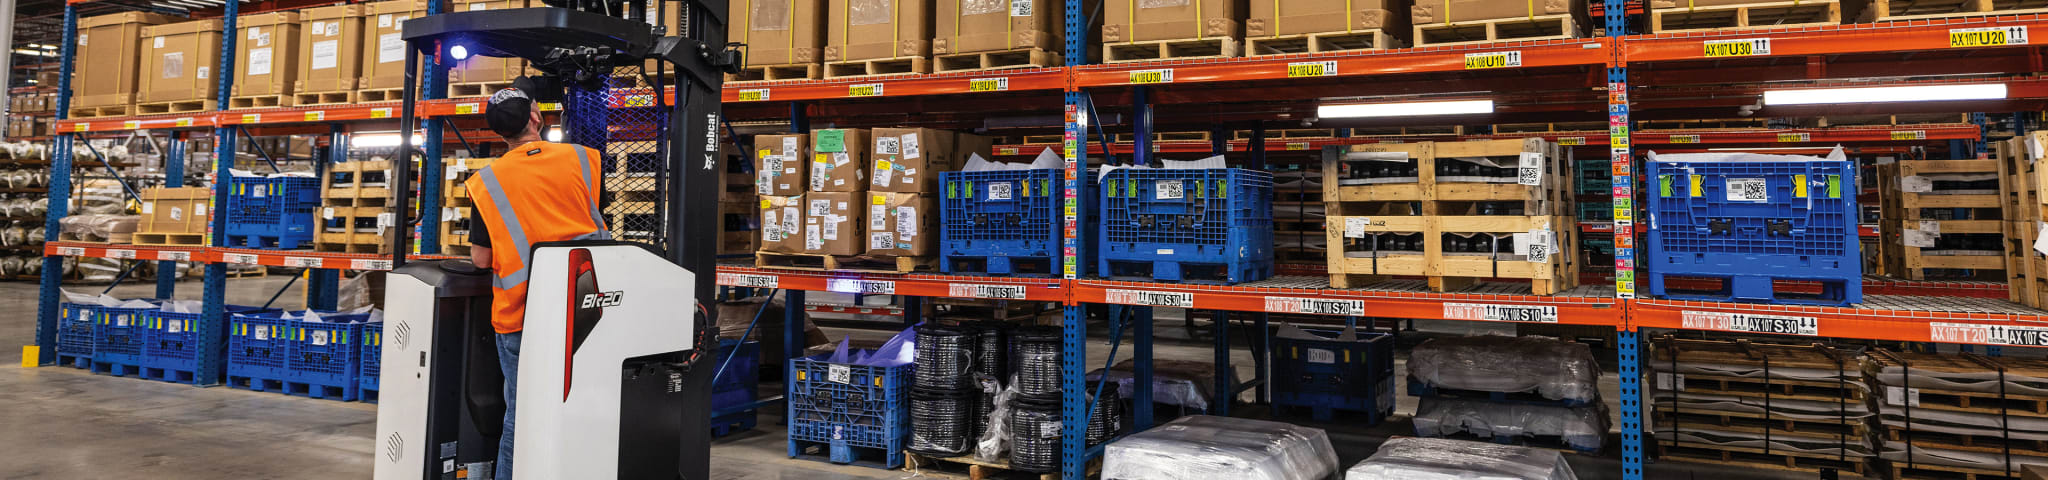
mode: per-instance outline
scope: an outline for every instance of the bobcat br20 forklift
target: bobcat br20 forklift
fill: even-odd
[[[541,243],[530,249],[528,299],[520,362],[513,472],[519,480],[626,479],[697,480],[708,478],[710,392],[716,346],[705,303],[712,290],[719,193],[718,136],[722,73],[740,63],[737,51],[725,45],[726,0],[687,0],[649,4],[647,0],[547,0],[549,7],[457,12],[423,16],[403,23],[406,75],[400,131],[420,128],[418,66],[427,58],[449,66],[474,57],[523,58],[541,73],[514,82],[539,104],[560,103],[564,140],[602,151],[608,200],[618,178],[636,178],[634,211],[604,211],[614,240]],[[411,241],[397,234],[393,244],[395,270],[388,279],[374,476],[377,480],[491,479],[505,407],[490,317],[490,274],[462,260],[405,262]],[[412,197],[413,169],[397,168],[391,183],[402,206]],[[669,8],[682,8],[680,32],[665,32],[647,18],[664,18]],[[400,135],[399,158],[417,158],[411,135]],[[408,209],[399,208],[397,226],[412,225]]]

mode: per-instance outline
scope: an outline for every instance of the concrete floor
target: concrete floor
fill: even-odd
[[[320,400],[224,388],[199,388],[159,382],[93,375],[71,368],[20,368],[20,345],[33,344],[37,292],[34,282],[0,283],[0,346],[0,423],[0,479],[116,478],[142,472],[161,480],[238,478],[357,479],[369,477],[376,409],[374,404]],[[902,479],[918,474],[788,459],[777,411],[762,415],[759,428],[715,441],[712,467],[713,479]],[[1407,434],[1408,424],[1398,419],[1370,429],[1344,423],[1315,425],[1328,429],[1344,466],[1361,461],[1387,436]],[[1157,328],[1156,358],[1210,362],[1214,357],[1205,340],[1191,341],[1177,318],[1161,318]],[[1649,478],[1814,478],[1810,475],[1780,476],[1753,470],[1706,469],[1680,464],[1652,465]],[[231,280],[229,303],[262,304],[286,282],[284,277]],[[1619,478],[1617,447],[1604,456],[1568,455],[1582,479]],[[1421,325],[1428,332],[1467,334],[1496,331],[1497,326],[1473,321]],[[1108,359],[1107,339],[1099,332],[1089,348],[1091,365],[1104,365]],[[123,285],[112,293],[119,298],[151,296],[154,284]],[[1233,354],[1240,379],[1252,377],[1251,355],[1240,347]],[[827,330],[831,337],[883,338],[888,332]],[[274,306],[298,309],[301,288],[295,285]],[[195,299],[201,294],[198,282],[184,282],[180,285],[178,298]],[[1415,398],[1400,394],[1397,416],[1413,412]],[[1607,399],[1615,398],[1615,380],[1611,371],[1602,381]],[[1237,414],[1265,418],[1262,408],[1240,408]],[[74,286],[75,291],[96,292],[104,287]],[[1118,357],[1130,356],[1128,344]]]

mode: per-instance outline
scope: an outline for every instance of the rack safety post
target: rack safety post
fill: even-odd
[[[64,258],[59,256],[44,256],[41,270],[35,336],[38,357],[33,363],[40,365],[55,364],[56,358],[59,307]],[[48,198],[45,222],[45,242],[58,242],[62,228],[61,219],[67,216],[71,184],[73,133],[59,133],[54,138],[50,156],[52,174],[48,183]],[[67,80],[59,82],[55,115],[56,120],[67,120],[71,96],[70,79],[74,72],[78,33],[77,29],[78,15],[75,3],[64,6],[62,25],[62,42],[60,50],[59,78]]]

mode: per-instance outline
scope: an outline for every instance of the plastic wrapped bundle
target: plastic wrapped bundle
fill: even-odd
[[[0,210],[4,210],[6,216],[21,217],[29,216],[30,200],[23,198],[17,198],[4,201],[4,205],[0,205]]]
[[[1486,438],[1555,437],[1575,450],[1594,451],[1603,447],[1608,422],[1604,406],[1574,407],[1544,406],[1459,399],[1423,397],[1412,420],[1417,436],[1438,437],[1459,433],[1467,433]]]
[[[1153,429],[1127,436],[1105,447],[1102,479],[1263,480],[1315,480],[1329,477],[1336,473],[1338,459],[1325,433],[1320,429],[1277,422],[1198,415],[1181,418]]]
[[[26,242],[27,230],[18,226],[9,226],[11,227],[0,228],[0,245],[11,246],[21,246]]]
[[[1562,455],[1554,450],[1458,440],[1402,437],[1391,439],[1381,445],[1372,456],[1349,469],[1344,480],[1576,480],[1576,476]]]
[[[26,231],[24,241],[30,245],[40,245],[46,242],[46,230],[42,227],[36,227]]]
[[[42,259],[36,258],[30,258],[24,261],[21,275],[40,275],[43,263]]]
[[[1189,410],[1207,410],[1214,393],[1214,379],[1217,371],[1213,362],[1199,362],[1179,360],[1160,360],[1154,359],[1153,398],[1154,403],[1180,406]],[[1105,379],[1115,382],[1120,397],[1124,399],[1134,398],[1135,387],[1134,364],[1131,359],[1126,359],[1113,366],[1108,371],[1098,370],[1088,374],[1085,380],[1092,382]]]
[[[38,217],[45,216],[48,210],[48,200],[45,196],[44,198],[37,198],[31,202],[28,210],[29,216]]]
[[[1516,337],[1486,335],[1482,336],[1443,338],[1428,341],[1414,348],[1407,363],[1410,380],[1439,388],[1493,392],[1535,392],[1546,399],[1591,402],[1598,398],[1598,378],[1601,371],[1587,345],[1538,336]]]
[[[0,258],[0,275],[11,276],[21,274],[24,262],[21,257],[13,256]]]

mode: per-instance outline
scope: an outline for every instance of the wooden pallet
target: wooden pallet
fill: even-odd
[[[2016,15],[2048,13],[2048,3],[2037,0],[1871,0],[1858,20],[1865,22],[1890,21],[2000,15]]]
[[[1335,129],[1319,129],[1273,129],[1265,131],[1265,138],[1269,141],[1302,138],[1335,138]],[[1249,140],[1252,136],[1252,130],[1235,130],[1232,137],[1237,140]]]
[[[782,269],[818,271],[848,271],[882,273],[897,273],[928,272],[936,270],[936,262],[934,257],[913,257],[891,256],[797,254],[756,252],[756,267]]]
[[[1578,38],[1580,29],[1572,15],[1562,14],[1448,23],[1439,23],[1415,26],[1413,38],[1416,47],[1498,42],[1503,41],[1524,41]]]
[[[294,106],[295,95],[258,95],[254,96],[230,97],[230,109],[267,108]]]
[[[1744,4],[1652,9],[1650,32],[1659,33],[1693,31],[1731,31],[1821,25],[1837,25],[1842,23],[1842,6],[1839,0],[1788,0]]]
[[[1865,357],[1864,370],[1867,377],[1877,378],[1883,369],[1890,366],[1909,366],[1916,371],[1968,374],[2004,371],[2008,373],[2039,378],[2048,377],[2048,360],[2013,358],[1992,358],[1969,353],[1955,354],[1930,354],[1873,349]],[[1911,408],[1991,415],[2002,415],[2048,419],[2048,396],[2007,393],[1946,390],[1915,384],[1910,386],[1917,393],[1918,405]],[[1902,400],[1886,394],[1883,408],[1888,412],[1903,409]],[[1873,380],[1872,387],[1890,390],[1892,386]]]
[[[68,117],[74,119],[131,116],[135,110],[133,105],[114,105],[90,107],[70,107]]]
[[[1706,364],[1761,367],[1765,366],[1819,370],[1838,370],[1849,376],[1857,376],[1861,367],[1854,355],[1819,343],[1789,344],[1751,342],[1747,339],[1723,340],[1684,339],[1666,335],[1656,337],[1651,365],[1666,365],[1674,361],[1680,364]]]
[[[156,233],[136,232],[133,237],[135,245],[165,246],[205,246],[205,233]]]
[[[1349,32],[1331,32],[1246,38],[1246,56],[1255,56],[1350,51],[1384,50],[1403,47],[1400,42],[1381,29],[1368,29]]]
[[[357,103],[358,92],[352,91],[339,91],[337,92],[301,92],[293,94],[292,105],[297,106],[345,105]]]
[[[185,100],[181,101],[140,103],[135,106],[136,115],[146,115],[209,112],[217,110],[217,100]]]
[[[1242,56],[1242,43],[1238,38],[1225,36],[1196,39],[1163,40],[1111,43],[1103,45],[1103,63],[1109,63],[1206,58],[1229,58]]]
[[[1810,420],[1758,413],[1706,411],[1687,409],[1673,412],[1668,404],[1662,404],[1652,401],[1652,406],[1655,411],[1651,421],[1658,432],[1692,429],[1804,438],[1830,441],[1841,440],[1851,443],[1858,443],[1871,431],[1871,427],[1860,418],[1847,417],[1843,420]]]
[[[1910,465],[1903,462],[1890,462],[1891,480],[2021,480],[2022,476],[2018,474],[2019,465],[2015,465],[2013,473],[1994,469],[1983,469],[1919,463]]]
[[[449,98],[488,96],[501,89],[512,87],[512,81],[496,81],[494,82],[479,82],[451,83],[448,88],[448,94]]]
[[[391,191],[388,185],[392,176],[390,172],[392,165],[389,161],[376,160],[334,163],[329,168],[328,175],[322,179],[322,205],[337,207],[385,207],[391,205]]]
[[[313,241],[314,250],[322,252],[372,254],[390,254],[389,233],[398,229],[390,225],[379,226],[385,216],[393,213],[392,209],[385,207],[369,207],[328,206],[320,208],[321,226]]]
[[[356,92],[359,103],[398,101],[402,101],[403,88],[390,88],[388,89],[361,89]]]
[[[1036,473],[1012,470],[1006,458],[993,461],[985,461],[975,458],[972,454],[952,457],[941,457],[924,455],[907,451],[904,470],[924,475],[964,478],[968,480],[1035,478],[1041,480],[1053,480],[1061,478],[1061,472]],[[1093,477],[1100,472],[1100,460],[1089,462],[1087,476]]]
[[[739,72],[725,74],[725,82],[733,82],[793,80],[811,80],[823,78],[823,66],[818,63],[798,63],[796,64],[761,65],[751,65],[740,67]]]
[[[1811,454],[1773,450],[1768,452],[1761,449],[1682,442],[1659,439],[1657,447],[1660,460],[1664,460],[1796,472],[1821,472],[1825,470],[1834,470],[1840,473],[1842,478],[1875,478],[1867,462],[1862,457]]]
[[[893,58],[857,60],[824,63],[825,78],[841,78],[886,75],[914,74],[931,73],[931,59],[924,57],[895,57]]]
[[[971,71],[1022,68],[1058,67],[1063,65],[1063,58],[1057,53],[1040,48],[1017,49],[982,52],[934,55],[935,67],[937,72]]]
[[[231,268],[227,270],[226,274],[227,278],[254,278],[267,277],[268,271],[267,267],[258,266],[257,268],[239,269],[241,270]]]
[[[1999,163],[2003,225],[2007,239],[2006,266],[2009,301],[2038,308],[2048,305],[2048,257],[2033,251],[2031,247],[2040,235],[2038,224],[2048,220],[2048,197],[2041,195],[2041,186],[2048,183],[2048,168],[2041,168],[2028,152],[2027,142],[2048,142],[2048,132],[2031,132],[2026,135],[1994,143],[1994,157]]]
[[[1211,132],[1205,131],[1181,131],[1177,132],[1153,132],[1153,141],[1158,142],[1206,142],[1211,140]],[[1133,142],[1137,139],[1135,134],[1117,133],[1111,134],[1112,142]]]
[[[2008,440],[1995,433],[1977,434],[1959,434],[1934,432],[1923,429],[1915,429],[1909,432],[1905,427],[1888,425],[1884,427],[1887,444],[1903,445],[1908,442],[1917,447],[2001,454],[2009,451],[2016,454],[2024,454],[2034,456],[2048,456],[2048,440],[2032,440],[2014,439]]]

